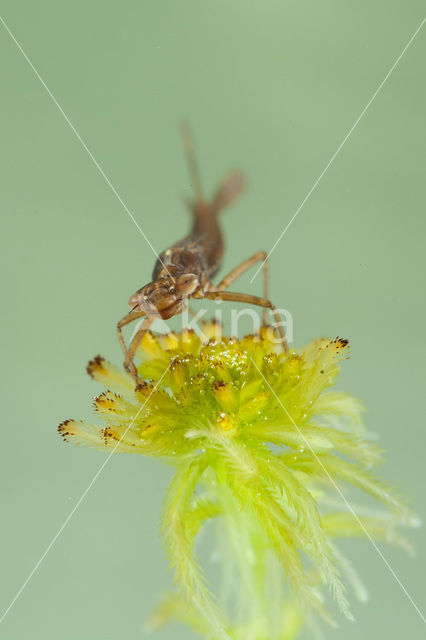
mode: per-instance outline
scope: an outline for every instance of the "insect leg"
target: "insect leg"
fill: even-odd
[[[256,296],[247,294],[220,290],[210,291],[205,292],[204,297],[214,300],[218,299],[227,301],[240,302],[256,305],[267,309],[267,308],[271,309],[275,319],[285,353],[288,355],[289,350],[284,331],[281,325],[280,317],[276,308],[270,300]]]
[[[267,252],[263,251],[259,251],[238,265],[226,276],[222,280],[217,287],[218,290],[222,290],[226,289],[237,279],[257,262],[264,261],[263,270],[264,277],[263,290],[263,298],[267,299],[269,298],[268,291],[269,269],[269,265]],[[266,325],[267,314],[267,310],[265,307],[263,314],[263,324]]]
[[[122,328],[131,322],[137,319],[146,315],[145,311],[131,311],[123,317],[117,324],[117,333],[119,342],[125,357],[124,366],[127,371],[126,364],[128,360],[128,350],[126,345],[124,339],[122,332]],[[133,370],[131,373],[133,374]]]
[[[136,382],[138,382],[137,370],[133,360],[136,350],[142,339],[155,319],[152,317],[146,317],[142,324],[140,328],[133,337],[128,348],[125,360],[124,365],[127,371],[134,377]]]

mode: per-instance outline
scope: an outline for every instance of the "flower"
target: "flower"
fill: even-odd
[[[374,476],[371,470],[381,459],[381,452],[369,439],[361,419],[363,408],[358,400],[333,388],[341,360],[349,355],[347,339],[318,339],[287,356],[279,351],[272,329],[264,326],[259,334],[238,339],[221,337],[221,327],[213,322],[203,325],[203,332],[209,339],[205,342],[192,330],[162,335],[146,334],[138,350],[138,372],[142,382],[135,387],[132,377],[99,356],[88,364],[89,375],[109,388],[94,399],[95,412],[102,418],[103,426],[67,420],[58,427],[63,439],[118,452],[135,452],[159,457],[176,467],[164,504],[162,532],[181,592],[167,599],[156,615],[157,621],[175,614],[213,638],[248,638],[265,638],[281,640],[295,636],[303,609],[311,606],[332,622],[319,588],[327,586],[345,616],[352,619],[341,574],[345,574],[362,600],[366,593],[350,563],[340,554],[334,539],[350,536],[369,536],[407,546],[397,531],[397,522],[414,523],[413,515],[393,491]],[[239,591],[219,606],[194,555],[195,537],[209,519],[217,519],[226,530],[231,554],[224,566],[230,584],[232,570],[238,574]],[[351,507],[344,492],[349,484],[362,490],[386,506],[386,512]],[[285,574],[299,601],[297,605],[280,582]],[[294,631],[282,631],[289,618],[288,610],[293,612]],[[275,586],[271,598],[264,597],[273,582]]]

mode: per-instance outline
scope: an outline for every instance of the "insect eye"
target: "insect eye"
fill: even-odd
[[[183,274],[177,278],[176,283],[176,287],[181,293],[186,294],[190,293],[196,289],[198,285],[198,277],[194,274]]]

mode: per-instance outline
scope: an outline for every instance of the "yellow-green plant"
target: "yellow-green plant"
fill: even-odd
[[[89,363],[88,373],[109,388],[95,399],[95,409],[105,423],[101,426],[69,420],[61,424],[58,431],[68,440],[118,452],[132,452],[159,457],[176,468],[164,504],[162,533],[174,570],[179,593],[169,596],[155,614],[152,622],[157,624],[173,614],[211,639],[258,640],[290,640],[296,636],[306,612],[313,609],[332,622],[324,602],[323,588],[327,586],[345,616],[352,619],[341,574],[350,581],[361,599],[366,595],[353,568],[339,551],[335,541],[340,537],[368,535],[407,546],[396,530],[397,522],[414,523],[413,515],[393,492],[370,471],[380,461],[380,451],[368,438],[361,419],[362,405],[350,395],[333,389],[341,358],[348,356],[348,341],[320,339],[287,356],[280,352],[270,330],[263,328],[258,336],[247,336],[240,340],[222,337],[215,322],[202,327],[210,339],[205,343],[191,330],[163,335],[146,334],[140,346],[138,369],[142,383],[135,387],[131,376],[99,357]],[[216,520],[224,540],[221,546],[224,582],[215,597],[193,551],[197,535],[209,520]],[[385,504],[385,513],[350,507],[344,495],[349,484],[358,488]]]

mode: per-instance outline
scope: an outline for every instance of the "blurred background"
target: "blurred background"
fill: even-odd
[[[189,221],[181,196],[192,194],[178,126],[182,116],[191,122],[205,186],[209,194],[230,168],[243,168],[250,185],[246,193],[222,218],[228,248],[221,274],[258,250],[271,248],[425,16],[422,0],[299,1],[159,0],[68,2],[3,0],[0,14],[158,252],[187,232]],[[1,246],[3,311],[1,493],[1,608],[4,612],[106,457],[104,452],[64,445],[55,431],[59,422],[70,417],[91,419],[91,398],[102,389],[84,373],[87,360],[99,353],[120,365],[122,358],[115,332],[115,323],[127,310],[128,296],[150,279],[155,256],[5,29],[0,24]],[[426,149],[426,26],[421,30],[271,256],[271,299],[293,313],[295,347],[314,337],[339,335],[351,339],[353,357],[344,363],[338,386],[360,397],[368,408],[367,423],[388,453],[380,474],[407,495],[416,511],[424,514],[425,386],[425,237],[424,192]],[[144,621],[171,580],[158,532],[161,504],[171,472],[163,463],[136,456],[114,455],[0,626],[0,636],[7,639],[140,639]],[[342,620],[338,629],[324,629],[328,640],[421,638],[424,632],[422,620],[382,560],[367,540],[344,546],[369,588],[371,600],[365,605],[354,602],[355,625]],[[380,548],[417,605],[424,611],[426,562],[423,529],[407,532],[418,550],[416,560],[389,546]],[[172,624],[157,633],[158,640],[193,638],[185,628]],[[251,272],[238,281],[237,290],[260,294],[261,277],[250,284]]]

